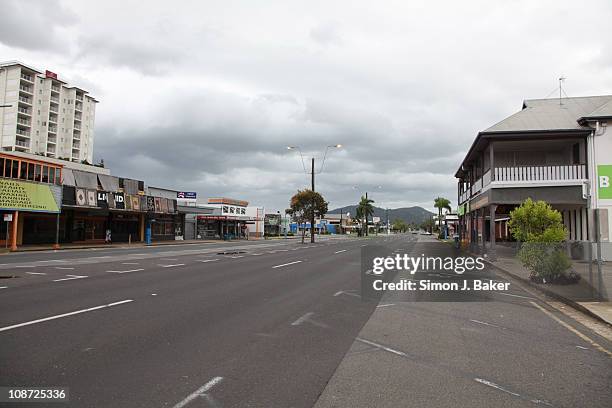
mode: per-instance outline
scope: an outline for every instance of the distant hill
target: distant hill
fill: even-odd
[[[421,224],[422,222],[431,217],[433,213],[419,206],[405,208],[389,209],[389,220],[392,221],[396,219],[401,219],[407,223]],[[356,212],[356,205],[349,206],[338,208],[328,211],[331,214],[338,214],[342,212],[343,214],[350,213],[353,218]],[[374,217],[380,217],[382,221],[386,220],[386,210],[378,207],[374,207]]]

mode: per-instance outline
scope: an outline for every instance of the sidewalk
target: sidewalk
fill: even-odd
[[[609,261],[602,264],[602,295],[603,301],[599,301],[596,288],[598,287],[597,268],[596,264],[592,264],[592,278],[589,273],[589,265],[585,262],[573,262],[572,269],[582,277],[578,283],[569,285],[549,284],[538,284],[529,279],[530,273],[512,253],[497,250],[497,260],[487,262],[515,278],[566,304],[609,324],[612,325],[612,304],[609,300],[609,290],[612,286],[612,266]],[[593,284],[588,283],[592,279]]]
[[[70,244],[72,243],[60,244],[59,250],[90,249],[133,248],[152,246],[179,245],[210,244],[224,242],[241,242],[247,240],[234,240],[230,241],[214,240],[174,240],[153,242],[149,245],[142,242],[129,243],[102,244]],[[0,255],[15,252],[44,251],[55,250],[52,244],[42,244],[40,245],[26,245],[18,247],[17,251],[10,251],[10,249],[4,248],[0,248]]]

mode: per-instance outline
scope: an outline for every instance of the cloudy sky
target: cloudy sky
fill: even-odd
[[[59,73],[60,78],[86,89],[98,99],[94,154],[96,161],[102,158],[115,175],[143,179],[150,185],[198,192],[200,197],[225,196],[248,200],[270,210],[285,209],[291,194],[310,183],[296,151],[287,151],[286,145],[300,145],[305,157],[317,156],[317,171],[326,146],[341,143],[345,147],[329,152],[322,174],[317,175],[317,188],[334,207],[355,203],[364,190],[382,207],[421,205],[431,209],[434,196],[457,197],[453,175],[476,133],[519,109],[523,99],[547,97],[556,87],[559,75],[566,75],[565,92],[571,96],[612,94],[612,4],[609,0],[577,1],[543,0],[495,1],[275,1],[118,1],[2,0],[0,4],[0,60],[17,60]]]

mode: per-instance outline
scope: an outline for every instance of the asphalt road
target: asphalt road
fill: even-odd
[[[214,245],[163,247],[129,250],[118,249],[37,253],[1,257],[0,274],[18,277],[1,280],[0,299],[0,377],[2,386],[69,386],[72,407],[158,407],[193,406],[309,407],[313,405],[357,334],[376,306],[350,295],[359,289],[359,252],[365,240],[329,240],[313,245],[296,242],[252,242]],[[234,254],[218,254],[223,250],[239,252]],[[349,295],[333,296],[340,291],[346,291]],[[208,391],[193,396],[202,387]]]
[[[386,250],[419,253],[422,244],[413,235],[389,238],[323,240],[315,245],[279,241],[245,242],[125,249],[83,250],[19,254],[0,257],[0,275],[17,277],[0,280],[0,386],[64,386],[70,388],[70,407],[314,407],[342,407],[533,406],[610,406],[612,369],[608,356],[534,306],[532,295],[514,287],[507,295],[495,295],[487,302],[457,302],[399,297],[391,292],[379,302],[360,300],[360,253],[365,244],[382,244]],[[561,316],[562,321],[608,348],[607,343],[578,324]],[[441,243],[440,254],[447,254],[449,246]],[[44,405],[19,403],[19,407]]]

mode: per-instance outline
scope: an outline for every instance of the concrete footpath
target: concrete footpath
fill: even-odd
[[[592,266],[592,276],[589,278],[588,263],[582,263],[574,262],[571,268],[581,276],[580,281],[575,284],[564,285],[554,284],[541,284],[530,281],[530,271],[525,268],[516,257],[508,256],[502,256],[498,254],[497,259],[488,263],[514,278],[562,302],[607,324],[612,325],[612,302],[608,301],[607,288],[611,286],[609,282],[612,278],[612,272],[610,262],[604,262],[602,266],[602,292],[603,300],[600,301],[597,289],[598,284],[596,264]],[[594,281],[593,285],[588,281]]]

